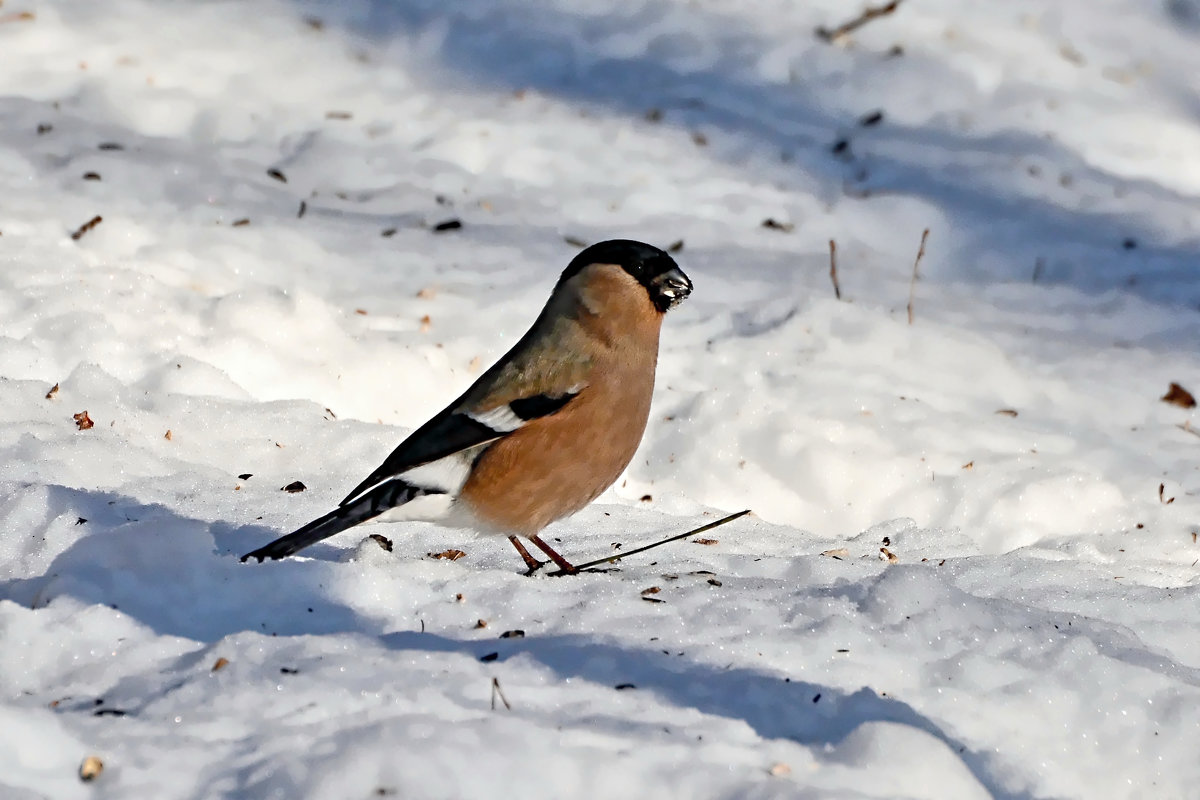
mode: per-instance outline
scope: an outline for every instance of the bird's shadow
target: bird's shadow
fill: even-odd
[[[162,505],[141,503],[118,494],[53,486],[28,487],[24,491],[45,492],[43,517],[28,532],[31,537],[75,536],[39,574],[12,575],[0,581],[0,599],[42,609],[66,595],[81,603],[111,606],[158,633],[210,643],[245,631],[283,636],[351,633],[375,637],[390,650],[458,654],[465,658],[504,661],[520,657],[535,660],[563,680],[580,679],[606,686],[631,685],[674,706],[747,723],[761,738],[790,740],[807,745],[836,745],[864,723],[887,721],[921,730],[945,744],[994,797],[1028,797],[1002,787],[992,756],[970,748],[908,704],[864,688],[852,692],[741,667],[725,668],[586,635],[562,634],[474,642],[431,632],[379,633],[378,621],[368,620],[334,598],[324,584],[331,570],[344,569],[345,550],[315,553],[323,563],[284,561],[264,570],[239,563],[237,556],[250,540],[258,541],[274,533],[265,529],[187,518]],[[537,591],[541,581],[531,580],[528,591]]]
[[[747,723],[763,739],[783,739],[814,747],[835,746],[865,723],[890,722],[922,731],[945,745],[994,798],[1028,798],[1034,795],[1003,786],[992,755],[971,749],[938,724],[903,701],[880,695],[867,686],[853,692],[805,681],[797,681],[752,669],[687,661],[664,652],[599,641],[584,635],[554,635],[470,643],[434,633],[401,632],[382,635],[382,642],[392,650],[466,654],[498,663],[524,656],[551,670],[560,680],[581,679],[596,684],[651,693],[672,706]]]

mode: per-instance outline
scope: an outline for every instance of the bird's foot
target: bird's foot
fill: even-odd
[[[527,577],[531,577],[538,573],[542,568],[546,566],[549,562],[538,561],[534,560],[534,563],[522,574]]]
[[[558,566],[559,571],[551,574],[558,576],[561,575],[573,575],[579,573],[578,569],[558,553],[549,545],[536,535],[529,536],[530,541],[549,556],[552,561]]]
[[[532,556],[516,536],[508,536],[510,542],[521,556],[527,567],[526,576],[531,576],[543,567],[546,562],[539,561]]]

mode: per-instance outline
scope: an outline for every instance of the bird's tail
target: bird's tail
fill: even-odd
[[[404,504],[419,496],[443,492],[415,486],[398,479],[381,484],[347,504],[343,505],[303,526],[297,530],[243,556],[240,560],[257,559],[260,563],[266,559],[278,560],[289,556],[315,543],[382,514],[390,509]]]

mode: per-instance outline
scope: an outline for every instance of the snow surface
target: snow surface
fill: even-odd
[[[1196,413],[1159,401],[1171,380],[1199,390],[1200,352],[1200,1],[910,1],[832,45],[813,36],[860,9],[838,0],[384,2],[6,0],[0,9],[0,790],[2,798],[676,797],[681,798],[1200,797],[1200,628]],[[619,236],[684,246],[677,256],[697,292],[667,319],[653,417],[638,459],[599,503],[548,531],[576,561],[610,554],[748,507],[756,516],[624,562],[616,572],[528,579],[506,541],[418,523],[361,527],[280,564],[240,565],[236,557],[323,512],[522,334],[578,244]],[[908,324],[909,281],[922,229],[931,230]],[[843,301],[832,296],[828,240],[836,240]],[[87,755],[105,764],[91,784],[77,777]],[[396,541],[390,554],[363,536],[375,531]],[[71,416],[85,410],[96,426],[80,431]]]

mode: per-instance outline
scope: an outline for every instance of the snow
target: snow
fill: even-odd
[[[1200,2],[1095,0],[909,3],[832,44],[815,37],[860,9],[834,0],[441,3],[374,0],[157,3],[11,0],[0,8],[0,795],[6,798],[651,797],[758,798],[1193,797],[1200,778],[1200,623],[1196,412],[1159,401],[1172,381],[1200,388],[1200,213]],[[245,566],[236,557],[328,510],[408,433],[460,392],[525,330],[577,244],[620,237],[672,244],[697,291],[667,317],[651,426],[628,473],[592,507],[546,531],[573,560],[606,556],[750,507],[756,513],[705,535],[718,543],[676,542],[599,574],[528,579],[505,541],[418,522],[363,526],[279,563]],[[907,320],[912,267],[923,229],[931,233]],[[829,282],[828,240],[836,240],[842,301]],[[77,772],[93,754],[105,767],[89,784]],[[80,431],[71,416],[85,410],[96,426]]]

